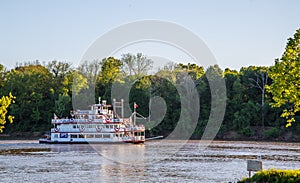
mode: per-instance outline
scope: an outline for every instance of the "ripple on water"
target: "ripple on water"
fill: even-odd
[[[262,155],[264,168],[276,167],[275,168],[287,169],[291,168],[300,169],[300,151],[299,144],[287,143],[229,142],[218,141],[214,142],[207,148],[201,151],[198,147],[199,141],[190,141],[186,144],[177,152],[172,152],[179,141],[174,141],[155,147],[155,143],[148,142],[143,146],[132,146],[128,148],[124,146],[98,145],[97,150],[88,145],[41,145],[36,143],[15,141],[14,143],[10,142],[6,144],[1,141],[0,148],[0,181],[5,182],[53,182],[57,181],[62,182],[224,182],[235,181],[248,175],[246,168],[246,159],[256,159],[257,155]],[[157,159],[160,161],[126,164],[112,161],[105,157],[105,153],[121,153],[126,149],[130,149],[133,157],[139,155],[146,160]],[[155,157],[165,153],[172,156]],[[135,148],[140,153],[135,153]]]

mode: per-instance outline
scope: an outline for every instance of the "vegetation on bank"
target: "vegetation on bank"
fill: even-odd
[[[281,170],[272,169],[268,170],[263,170],[258,172],[251,177],[242,179],[239,183],[295,183],[300,182],[300,170]]]
[[[7,116],[8,110],[8,108],[14,101],[15,98],[10,92],[8,96],[2,96],[0,99],[0,133],[3,132],[4,124],[5,126],[7,119],[11,124],[13,121],[13,119],[14,117],[10,115]]]
[[[69,112],[73,109],[72,101],[76,101],[76,107],[86,107],[91,103],[98,101],[98,96],[111,102],[111,94],[116,84],[122,88],[130,87],[129,94],[129,101],[131,109],[135,101],[139,106],[137,112],[146,118],[151,113],[151,121],[141,119],[137,122],[147,125],[147,135],[169,135],[179,123],[179,119],[186,121],[195,120],[196,124],[191,138],[196,139],[201,138],[209,119],[211,111],[214,107],[211,102],[212,96],[217,95],[219,91],[211,90],[209,78],[217,82],[223,80],[226,86],[226,109],[224,119],[217,135],[217,139],[269,140],[300,141],[300,123],[291,123],[300,120],[299,112],[300,106],[300,74],[300,45],[300,28],[294,36],[288,40],[286,49],[281,59],[277,59],[274,66],[268,67],[256,66],[242,67],[239,71],[228,68],[222,70],[217,64],[205,69],[201,66],[194,64],[179,64],[169,63],[154,74],[147,73],[153,67],[153,61],[141,54],[125,54],[119,59],[112,57],[82,63],[78,68],[73,68],[69,62],[54,61],[42,64],[38,61],[18,64],[13,70],[7,70],[0,63],[0,96],[9,96],[9,92],[16,97],[9,107],[8,114],[14,117],[14,123],[5,125],[4,134],[16,134],[48,131],[51,127],[50,121],[54,113],[60,118],[71,117]],[[182,111],[188,114],[187,110],[182,108],[181,102],[191,101],[187,98],[188,92],[192,93],[193,89],[186,85],[181,84],[187,81],[192,82],[199,96],[199,100],[191,100],[199,106],[199,118],[191,119],[192,114],[180,116]],[[165,106],[166,110],[155,110],[155,106]],[[118,96],[127,96],[125,91],[119,90]],[[188,122],[181,129],[191,129]],[[95,92],[95,96],[90,100],[87,95]],[[189,103],[190,107],[194,109],[193,103]],[[153,105],[149,106],[151,97]],[[184,93],[182,97],[178,92]]]

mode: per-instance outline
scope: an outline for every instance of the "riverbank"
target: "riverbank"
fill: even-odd
[[[15,133],[7,134],[0,134],[0,140],[35,140],[40,138],[43,134],[42,132],[13,132]]]
[[[285,142],[296,143],[300,143],[300,137],[293,135],[292,132],[288,132],[284,133],[281,134],[281,137],[275,138],[264,138],[261,136],[255,136],[249,137],[242,135],[239,134],[233,131],[228,131],[223,137],[218,136],[213,140],[220,141],[247,141],[266,142]],[[45,133],[43,132],[13,132],[15,133],[7,134],[0,134],[0,140],[37,140]],[[189,140],[199,140],[201,139],[192,138]]]

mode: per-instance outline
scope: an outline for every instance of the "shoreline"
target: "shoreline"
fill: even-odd
[[[188,142],[197,141],[201,141],[222,142],[246,142],[269,143],[293,143],[300,144],[300,141],[291,141],[273,140],[263,140],[245,139],[214,139],[211,141],[212,140],[194,139],[189,139]],[[6,141],[6,142],[13,141],[34,141],[38,142],[38,141],[40,137],[29,137],[31,138],[23,137],[16,137],[2,138],[4,137],[0,135],[0,139],[0,144],[5,144],[1,142]],[[180,141],[183,139],[162,139],[160,140],[171,141]]]

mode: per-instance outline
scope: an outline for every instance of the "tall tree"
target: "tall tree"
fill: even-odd
[[[292,38],[289,38],[284,52],[281,59],[275,59],[275,65],[270,68],[269,76],[273,79],[273,83],[270,85],[269,90],[273,96],[274,103],[272,103],[272,107],[282,107],[283,111],[280,117],[286,118],[287,122],[286,127],[291,126],[291,123],[295,121],[295,117],[296,113],[300,111],[300,69],[300,29],[298,29]]]
[[[263,129],[264,127],[264,122],[265,117],[264,112],[265,98],[266,86],[268,82],[268,73],[266,71],[262,72],[260,71],[259,73],[255,73],[255,79],[253,78],[249,78],[251,86],[259,89],[261,93],[261,125]]]
[[[120,81],[121,79],[121,71],[122,63],[120,60],[116,59],[113,57],[109,57],[102,60],[101,73],[99,74],[99,78],[100,82],[106,84],[111,83],[115,81]]]
[[[122,63],[120,60],[113,57],[107,57],[109,58],[104,58],[101,63],[101,71],[98,76],[97,80],[96,89],[96,98],[98,98],[100,96],[107,100],[110,100],[111,96],[111,88],[113,83],[116,82],[122,82],[124,78],[122,74]]]
[[[72,99],[73,108],[78,109],[88,109],[91,104],[95,103],[95,94],[96,82],[100,72],[102,63],[98,60],[95,60],[91,61],[86,61],[81,64],[77,67],[78,72],[74,72],[74,75],[72,89],[73,92]]]
[[[123,54],[121,60],[123,64],[123,68],[124,72],[128,75],[139,77],[141,77],[147,74],[150,69],[152,69],[153,65],[153,61],[142,54],[143,53],[138,53],[135,55],[128,53],[127,54]]]

